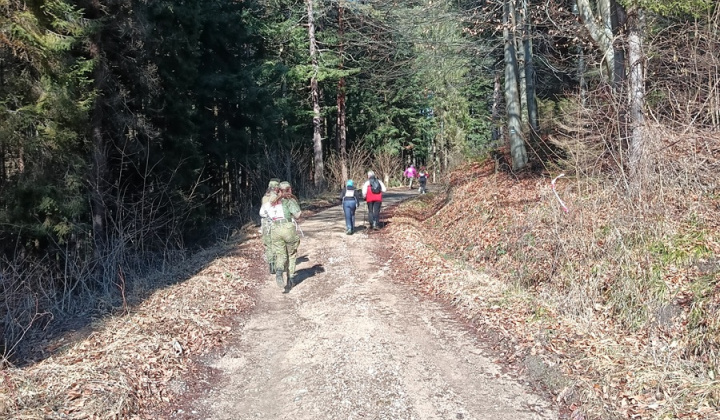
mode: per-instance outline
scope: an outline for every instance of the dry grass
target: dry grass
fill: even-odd
[[[613,177],[569,177],[560,179],[557,190],[571,210],[564,214],[551,190],[549,177],[528,177],[521,179],[494,171],[493,163],[468,165],[448,178],[447,192],[403,205],[391,223],[397,254],[415,253],[414,264],[400,266],[428,293],[448,299],[483,331],[494,331],[504,344],[504,359],[516,362],[553,394],[574,418],[720,418],[720,383],[717,379],[720,306],[720,227],[717,188],[704,173],[717,155],[711,150],[685,164],[674,154],[718,144],[718,139],[711,140],[705,136],[685,136],[682,141],[665,135],[654,162],[668,162],[672,170],[656,164],[654,177],[648,183],[642,200],[627,198]]]
[[[231,332],[225,324],[227,317],[252,305],[249,292],[258,278],[248,273],[251,259],[260,258],[260,247],[249,242],[240,246],[236,243],[213,249],[195,256],[190,265],[205,267],[186,281],[156,291],[130,310],[128,315],[121,314],[96,320],[87,329],[51,341],[39,343],[45,356],[43,360],[23,368],[8,368],[0,372],[0,418],[98,418],[149,418],[156,407],[168,403],[187,387],[185,381],[193,378],[195,372],[189,371],[191,359],[206,353],[222,344]],[[189,274],[176,270],[175,275],[182,278]],[[76,340],[78,335],[87,337]]]

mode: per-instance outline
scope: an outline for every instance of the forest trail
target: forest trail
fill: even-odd
[[[443,305],[433,302],[393,280],[390,274],[391,260],[380,253],[384,231],[366,231],[361,220],[366,215],[363,202],[357,214],[359,231],[353,235],[345,235],[342,209],[334,207],[312,216],[300,224],[303,234],[298,254],[298,284],[288,293],[283,293],[269,274],[256,293],[256,306],[247,314],[236,317],[228,345],[218,353],[201,361],[215,373],[202,392],[176,406],[171,417],[177,419],[550,419],[559,417],[551,404],[533,393],[524,385],[503,372],[484,349],[484,344]],[[386,192],[383,209],[416,194],[416,190],[394,189]]]

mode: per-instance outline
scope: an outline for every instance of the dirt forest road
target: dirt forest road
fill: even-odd
[[[345,235],[342,209],[334,207],[303,220],[298,269],[299,283],[285,295],[269,274],[257,294],[257,304],[251,313],[237,319],[230,345],[219,354],[205,361],[217,374],[203,395],[178,407],[171,418],[178,419],[468,419],[551,419],[559,417],[550,403],[535,395],[516,380],[504,374],[483,350],[483,343],[442,305],[423,298],[390,277],[391,260],[384,261],[374,252],[383,242],[383,232],[368,232],[358,220],[359,233]],[[393,189],[385,195],[383,209],[416,193],[405,189]],[[364,209],[358,212],[358,219],[365,215]]]

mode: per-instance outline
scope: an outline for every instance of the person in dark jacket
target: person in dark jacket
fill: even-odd
[[[368,180],[362,185],[362,195],[366,202],[368,207],[368,216],[370,220],[370,229],[380,229],[380,210],[382,202],[382,194],[387,191],[385,184],[381,180],[377,179],[375,173],[372,171],[368,171]],[[378,185],[378,190],[373,191],[372,185]]]
[[[422,166],[417,176],[419,183],[419,187],[418,192],[424,195],[427,191],[426,186],[429,175],[424,166]]]
[[[358,197],[359,191],[355,187],[353,180],[348,180],[345,187],[342,192],[340,197],[342,201],[342,206],[345,218],[346,228],[346,234],[350,235],[354,233],[355,219],[355,214],[360,201]]]

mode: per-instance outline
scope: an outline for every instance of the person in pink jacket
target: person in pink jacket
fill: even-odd
[[[413,189],[412,188],[413,181],[417,175],[417,171],[412,163],[404,172],[404,176],[409,179],[409,189]]]

